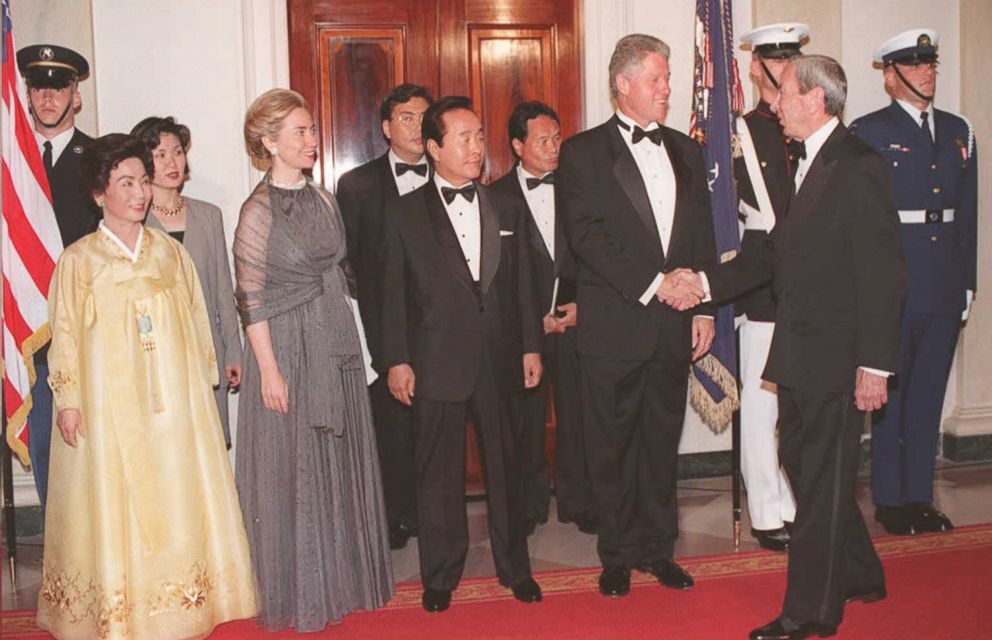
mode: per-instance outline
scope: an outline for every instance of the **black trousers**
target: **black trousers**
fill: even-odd
[[[386,374],[381,376],[370,386],[370,397],[376,434],[377,447],[383,479],[384,498],[389,526],[403,525],[415,526],[418,519],[416,493],[416,468],[414,462],[414,432],[412,409],[398,402],[389,392]]]
[[[546,426],[548,419],[548,398],[551,394],[556,420],[555,434],[554,482],[559,520],[572,521],[582,517],[595,518],[585,452],[585,446],[581,420],[579,370],[574,328],[563,334],[545,335],[545,341],[551,348],[541,355],[545,373],[538,388],[523,391],[523,417],[520,422],[517,441],[520,464],[521,496],[526,518],[531,521],[542,522],[547,520],[550,498],[549,474],[545,449]]]
[[[780,442],[780,459],[788,476],[796,498],[797,512],[789,549],[787,590],[782,612],[782,616],[796,625],[811,621],[831,625],[840,624],[843,615],[842,593],[847,590],[884,585],[884,573],[856,500],[855,489],[861,435],[865,424],[865,413],[857,410],[852,394],[801,391],[780,386],[778,390]]]
[[[685,416],[689,364],[687,360],[676,361],[665,355],[660,346],[658,353],[649,361],[626,361],[607,358],[580,357],[583,419],[587,459],[598,524],[598,553],[603,567],[630,567],[671,558],[678,533],[676,484],[678,448]]]
[[[416,398],[413,404],[419,514],[419,552],[422,581],[425,588],[450,591],[456,587],[463,572],[469,541],[465,504],[466,421],[470,417],[475,427],[483,466],[488,512],[488,528],[497,576],[504,586],[516,585],[531,576],[526,537],[517,498],[519,482],[510,480],[516,478],[514,440],[510,424],[508,399],[499,395],[491,367],[484,364],[472,395],[465,402],[445,402]]]

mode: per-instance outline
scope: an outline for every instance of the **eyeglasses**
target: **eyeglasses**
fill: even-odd
[[[415,124],[419,125],[422,121],[424,116],[423,112],[415,114],[413,113],[405,112],[396,117],[396,120],[401,124],[405,126],[411,126]]]

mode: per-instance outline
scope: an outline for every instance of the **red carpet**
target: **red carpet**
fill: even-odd
[[[209,640],[346,639],[513,639],[517,638],[566,639],[743,639],[751,628],[767,622],[778,613],[785,587],[785,556],[760,551],[679,560],[697,579],[696,589],[683,593],[663,589],[643,574],[635,574],[633,591],[625,598],[607,601],[596,592],[597,569],[585,569],[544,573],[538,576],[546,597],[541,604],[525,605],[517,602],[492,579],[464,580],[449,612],[432,616],[419,609],[420,585],[400,584],[396,597],[385,610],[348,616],[343,623],[319,634],[267,633],[250,622],[235,622],[219,626]],[[985,615],[992,604],[992,524],[960,528],[949,534],[875,540],[887,572],[888,599],[871,605],[849,604],[837,639],[880,640],[966,640],[992,637]],[[51,637],[34,627],[34,611],[16,611],[0,615],[0,635],[9,640],[39,640]]]

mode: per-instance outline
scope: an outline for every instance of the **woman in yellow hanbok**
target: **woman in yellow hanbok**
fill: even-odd
[[[256,614],[256,593],[244,528],[212,390],[218,375],[205,303],[193,263],[183,247],[164,233],[141,226],[151,199],[152,158],[143,143],[129,135],[113,134],[97,139],[84,153],[80,182],[104,212],[99,229],[67,248],[58,262],[49,293],[52,339],[49,362],[58,433],[53,431],[42,584],[38,604],[38,624],[60,639],[186,639],[207,637],[216,625]]]

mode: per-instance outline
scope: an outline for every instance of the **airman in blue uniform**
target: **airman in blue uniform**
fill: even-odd
[[[902,324],[902,357],[899,371],[891,379],[889,405],[875,419],[872,431],[872,479],[876,518],[890,534],[904,535],[952,529],[951,521],[933,506],[933,474],[945,391],[959,333],[977,286],[977,156],[973,128],[965,118],[933,107],[938,59],[938,34],[930,29],[912,29],[889,39],[875,53],[875,63],[883,68],[885,87],[893,100],[889,106],[855,120],[849,128],[883,155],[890,166],[896,204],[899,210],[908,274],[908,289]]]

